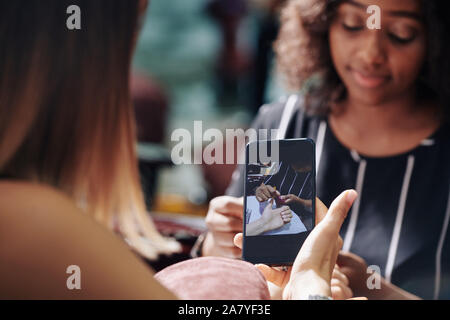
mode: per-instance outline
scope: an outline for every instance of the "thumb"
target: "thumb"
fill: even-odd
[[[284,271],[278,270],[268,266],[264,264],[257,264],[256,266],[261,272],[264,276],[266,280],[280,287],[282,286],[286,272]]]
[[[356,198],[357,194],[355,190],[347,190],[340,194],[332,203],[326,215],[320,224],[324,224],[325,228],[329,229],[329,231],[334,231],[338,233],[347,215],[349,210]]]
[[[237,233],[234,238],[233,241],[235,246],[241,249],[242,249],[243,245],[243,233]]]

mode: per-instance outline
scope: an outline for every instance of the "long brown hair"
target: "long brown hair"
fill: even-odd
[[[159,253],[169,253],[180,248],[176,242],[163,238],[157,231],[146,213],[138,173],[135,146],[135,133],[134,116],[129,94],[129,77],[132,54],[138,27],[139,0],[15,0],[0,2],[0,174],[13,178],[51,185],[71,196],[81,209],[93,214],[95,219],[111,229],[116,228],[132,247],[148,258],[156,258]],[[81,10],[81,30],[69,30],[66,25],[67,7],[76,4]]]

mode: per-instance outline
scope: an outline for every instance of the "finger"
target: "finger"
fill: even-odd
[[[347,277],[339,270],[335,268],[333,271],[332,278],[333,279],[335,279],[343,283],[343,284],[348,286],[349,285],[349,281]]]
[[[257,264],[256,266],[263,274],[266,280],[273,283],[274,284],[281,287],[283,284],[287,275],[287,271],[278,270],[263,264]]]
[[[276,191],[272,186],[268,185],[265,187],[267,187],[267,191],[269,192],[271,196],[276,195]]]
[[[236,234],[235,232],[211,232],[214,242],[216,245],[224,247],[235,247],[234,240],[234,238]]]
[[[242,257],[242,250],[238,247],[234,246],[236,247],[218,247],[218,253],[217,255],[222,257],[234,259],[237,259]]]
[[[210,202],[210,211],[211,211],[226,215],[230,215],[242,219],[243,215],[243,197],[239,198],[228,196],[222,196],[214,198]]]
[[[292,219],[292,215],[283,215],[281,216],[283,220],[291,220]]]
[[[353,297],[353,293],[351,289],[348,286],[336,279],[332,279],[330,283],[331,285],[331,287],[340,287],[343,295],[343,299],[349,299],[349,298]]]
[[[268,186],[265,186],[261,188],[261,191],[264,196],[268,198],[271,198],[271,195],[267,187]]]
[[[241,232],[243,227],[242,224],[242,219],[231,216],[215,213],[213,214],[208,214],[205,220],[205,222],[209,230],[217,232]]]
[[[352,290],[335,279],[332,279],[331,284],[331,286],[332,298],[336,300],[344,300],[349,299],[353,297],[353,293]]]
[[[345,300],[343,291],[341,287],[337,286],[332,286],[330,287],[331,291],[331,296],[333,300]]]
[[[292,213],[290,209],[285,210],[281,209],[281,211],[277,211],[281,214],[279,215],[292,215]]]
[[[237,233],[234,237],[233,242],[235,245],[237,247],[241,249],[242,249],[243,245],[243,233]]]
[[[284,212],[291,211],[290,207],[285,205],[277,209],[281,212]]]
[[[278,197],[280,194],[275,188],[269,185],[267,187],[271,197]]]

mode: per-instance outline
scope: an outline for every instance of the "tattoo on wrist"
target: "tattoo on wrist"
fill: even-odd
[[[311,293],[308,297],[308,300],[334,300],[331,297],[323,295],[315,294],[317,295],[311,295]]]

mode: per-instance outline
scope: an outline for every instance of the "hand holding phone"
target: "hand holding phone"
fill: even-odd
[[[307,299],[309,295],[314,295],[318,294],[327,296],[331,296],[331,279],[336,262],[338,253],[342,246],[343,241],[339,235],[339,231],[347,215],[350,208],[358,194],[353,190],[347,190],[335,199],[328,210],[324,204],[319,200],[316,201],[317,217],[320,222],[307,238],[304,244],[297,255],[293,266],[286,271],[263,264],[256,265],[264,275],[266,279],[282,289],[283,299]],[[234,241],[235,245],[242,248],[243,242],[243,235],[240,233],[235,236]]]

